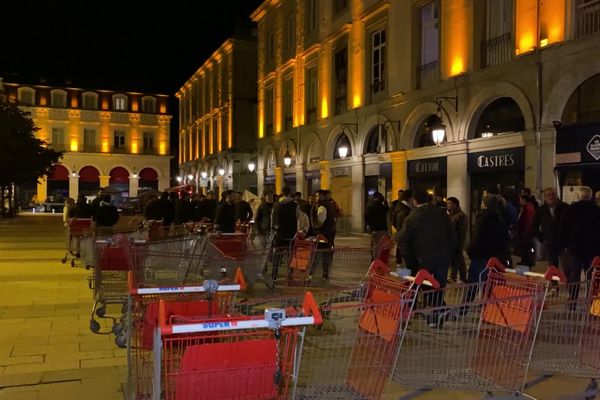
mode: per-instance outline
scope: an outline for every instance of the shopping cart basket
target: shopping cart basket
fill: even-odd
[[[91,237],[92,233],[91,228],[92,224],[92,220],[87,218],[72,218],[67,221],[68,234],[67,237],[66,252],[64,256],[60,261],[64,264],[70,261],[71,267],[76,267],[81,256],[81,244],[83,237]]]
[[[159,306],[160,327],[155,330],[153,355],[155,360],[163,360],[161,364],[155,363],[153,386],[154,399],[201,400],[242,399],[285,399],[294,386],[296,374],[300,366],[303,338],[301,327],[321,324],[321,315],[311,294],[307,292],[301,314],[287,315],[284,308],[265,309],[262,317],[250,316],[233,316],[217,318],[191,318],[176,316],[167,316],[166,303],[161,300]]]
[[[548,286],[543,282],[501,272],[490,264],[486,281],[482,283],[451,285],[437,291],[421,291],[416,299],[414,315],[408,324],[394,376],[396,382],[409,388],[427,389],[466,390],[489,392],[506,392],[519,393],[523,391],[531,357],[535,335]]]
[[[224,277],[241,280],[241,274],[245,282],[242,288],[253,285],[261,274],[262,268],[265,263],[268,256],[268,250],[254,250],[250,248],[247,234],[233,233],[235,234],[216,234],[207,236],[209,241],[206,248],[206,256],[204,260],[205,264],[219,266],[219,276],[212,275],[217,270],[211,267],[204,274],[205,279],[223,279]]]
[[[130,295],[128,305],[128,323],[126,329],[115,340],[120,347],[127,345],[128,353],[128,388],[127,399],[146,399],[152,397],[152,380],[154,368],[154,362],[152,353],[154,336],[154,330],[158,325],[158,318],[159,300],[164,300],[166,312],[168,316],[176,314],[182,316],[211,318],[228,314],[236,293],[240,290],[240,285],[220,285],[215,281],[205,281],[202,285],[172,287],[143,285],[136,281],[134,272],[130,272],[128,284]]]
[[[303,366],[300,370],[296,398],[303,399],[379,399],[388,389],[392,372],[396,365],[399,349],[408,323],[413,314],[414,300],[421,287],[426,281],[436,287],[440,286],[427,271],[420,271],[413,280],[395,278],[373,274],[362,291],[345,289],[337,290],[338,294],[321,303],[321,310],[324,320],[323,325],[320,329],[308,328],[305,340],[302,362]]]

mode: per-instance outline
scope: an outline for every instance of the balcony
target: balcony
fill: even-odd
[[[600,0],[575,0],[574,5],[574,33],[576,38],[580,38],[593,35],[600,33]]]
[[[439,67],[439,63],[437,60],[417,67],[417,88],[420,89],[428,87],[436,86],[440,81]]]
[[[513,52],[512,34],[508,32],[499,36],[482,42],[481,49],[481,68],[485,68],[503,64],[511,60]]]

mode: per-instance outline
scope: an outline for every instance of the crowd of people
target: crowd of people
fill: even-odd
[[[396,262],[398,268],[408,268],[414,273],[421,268],[427,268],[443,286],[449,281],[478,282],[484,277],[485,266],[493,256],[508,266],[513,264],[512,253],[520,258],[515,264],[533,267],[537,260],[544,259],[551,265],[562,267],[569,282],[579,282],[583,271],[589,271],[593,257],[600,254],[600,193],[593,195],[591,188],[583,186],[579,188],[579,200],[569,206],[559,199],[556,189],[548,188],[543,191],[543,204],[539,204],[527,187],[520,192],[518,204],[513,203],[507,195],[501,195],[496,187],[491,187],[484,192],[480,211],[475,214],[468,240],[469,218],[462,210],[459,199],[450,196],[442,208],[439,201],[423,190],[399,190],[398,199],[388,207],[382,195],[375,193],[367,206],[365,220],[375,242],[383,235],[389,234],[388,225],[393,226],[396,232]],[[465,260],[465,251],[470,261],[468,271]],[[438,303],[444,300],[434,299]]]

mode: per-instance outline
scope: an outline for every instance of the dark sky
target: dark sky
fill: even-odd
[[[64,85],[65,79],[70,79],[74,87],[83,87],[173,94],[215,49],[232,34],[238,21],[248,21],[250,13],[259,6],[262,0],[247,0],[141,1],[137,0],[105,1],[92,0],[66,1],[56,0],[34,1],[18,0],[9,3],[11,10],[4,4],[0,26],[0,73],[9,81],[39,82],[39,77],[45,76],[50,84]]]

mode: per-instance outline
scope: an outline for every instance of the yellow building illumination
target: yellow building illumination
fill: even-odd
[[[467,70],[470,63],[471,53],[470,44],[472,36],[472,0],[443,0],[442,11],[443,13],[442,18],[444,22],[442,25],[442,76],[447,77],[454,76],[463,73]]]
[[[353,15],[353,19],[349,34],[349,50],[350,58],[349,62],[350,78],[350,90],[352,102],[352,108],[357,108],[363,105],[365,83],[365,25],[361,18],[363,10],[363,0],[353,0],[351,9]]]
[[[102,141],[101,150],[104,153],[108,153],[110,151],[109,144],[108,140],[106,139]]]
[[[540,15],[540,45],[543,46],[563,41],[565,37],[565,11],[566,7],[565,0],[544,0],[541,4]],[[544,40],[546,44],[543,44]]]
[[[137,138],[135,139],[133,139],[131,145],[131,153],[136,154],[138,153],[138,142]]]
[[[78,141],[76,139],[72,139],[70,142],[70,151],[74,152],[78,151]]]
[[[517,47],[515,51],[517,55],[526,53],[532,51],[536,46],[538,34],[537,30],[538,30],[537,22],[538,16],[538,0],[517,0],[515,6],[516,10],[515,14],[516,18],[515,34],[516,40],[515,45]]]

